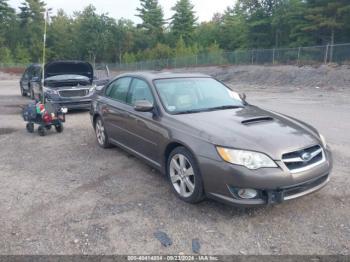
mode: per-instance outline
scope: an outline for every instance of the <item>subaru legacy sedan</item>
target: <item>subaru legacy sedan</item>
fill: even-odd
[[[300,197],[317,191],[328,183],[332,164],[332,156],[324,138],[317,130],[308,124],[291,117],[257,107],[246,102],[245,96],[237,94],[224,84],[208,76],[199,74],[143,73],[122,74],[94,94],[90,112],[98,143],[101,147],[106,148],[115,145],[142,159],[168,176],[172,190],[181,199],[190,203],[196,203],[207,197],[235,205],[250,206],[278,203]]]

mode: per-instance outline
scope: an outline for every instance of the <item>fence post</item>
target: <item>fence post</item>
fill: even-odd
[[[275,63],[275,48],[273,48],[273,66]]]
[[[251,64],[255,63],[254,62],[254,50],[252,50],[251,53]]]
[[[198,55],[195,56],[195,59],[196,63],[195,61],[197,67],[198,63]]]
[[[327,43],[326,50],[324,58],[324,64],[327,64],[328,56],[329,43],[328,45]]]
[[[334,45],[335,44],[331,44],[330,49],[329,62],[332,63],[333,59]]]
[[[300,59],[301,46],[300,48],[299,46],[298,50],[297,61],[297,65],[299,65]]]

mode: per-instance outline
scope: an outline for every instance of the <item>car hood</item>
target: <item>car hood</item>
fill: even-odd
[[[226,147],[256,151],[265,153],[275,160],[280,160],[282,154],[320,143],[317,131],[311,127],[299,121],[289,117],[253,106],[249,105],[243,108],[178,115],[174,115],[172,119],[182,126],[184,131],[197,136],[213,144]]]
[[[45,79],[50,78],[54,76],[65,75],[78,75],[88,77],[90,82],[92,82],[94,77],[93,72],[93,68],[91,64],[87,62],[77,61],[54,61],[56,62],[51,62],[45,65],[44,77]]]

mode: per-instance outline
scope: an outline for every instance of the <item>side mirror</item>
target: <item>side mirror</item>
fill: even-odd
[[[239,96],[241,99],[242,100],[245,102],[246,102],[246,99],[247,97],[245,93],[241,93],[240,95],[239,93]]]
[[[135,102],[134,109],[135,111],[144,112],[149,112],[153,110],[154,106],[149,101],[145,100],[139,100]]]

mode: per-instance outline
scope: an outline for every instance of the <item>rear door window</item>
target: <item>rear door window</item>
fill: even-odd
[[[112,99],[122,102],[126,103],[128,93],[131,80],[131,78],[129,77],[124,77],[116,80],[109,85],[106,90],[106,96]]]

